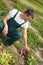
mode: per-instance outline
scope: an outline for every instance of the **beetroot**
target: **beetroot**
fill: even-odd
[[[24,50],[20,50],[19,53],[20,54],[24,57],[26,57],[29,53],[30,52],[26,49],[22,49]]]

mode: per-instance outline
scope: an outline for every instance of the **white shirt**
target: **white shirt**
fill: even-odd
[[[20,14],[23,13],[19,11],[15,18],[14,18],[17,23],[22,24],[24,22],[26,22],[24,20],[20,18]],[[9,15],[12,17],[14,17],[14,16],[17,12],[19,10],[16,9],[12,9],[14,10],[9,11]],[[29,21],[26,21],[27,22],[20,26],[27,29],[30,25]]]

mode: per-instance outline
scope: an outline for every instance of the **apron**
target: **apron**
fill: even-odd
[[[17,29],[21,27],[21,25],[23,25],[26,21],[21,24],[17,23],[14,18],[15,18],[18,13],[18,10],[17,13],[14,15],[15,16],[7,21],[8,27],[8,36],[11,37],[18,34],[17,33],[21,34],[20,33],[21,31]]]
[[[18,13],[18,10],[17,13],[14,15],[15,16],[7,21],[8,27],[8,32],[7,36],[11,39],[8,39],[4,42],[6,46],[10,46],[13,42],[19,40],[22,36],[22,32],[19,30],[17,29],[21,27],[21,25],[23,25],[26,21],[24,23],[20,24],[17,23],[14,18],[15,18]],[[4,27],[4,25],[1,21],[0,23],[0,30],[2,31]]]

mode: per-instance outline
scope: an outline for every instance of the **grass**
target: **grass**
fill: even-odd
[[[18,1],[19,0],[15,1],[17,0],[10,0],[15,3],[12,3],[13,7],[23,12],[24,11],[28,8],[30,8],[24,4],[21,3],[20,0]]]
[[[34,49],[39,47],[43,47],[43,42],[42,42],[38,39],[38,35],[37,37],[34,32],[30,29],[29,28],[27,34],[28,32],[28,45],[33,48],[34,48]]]
[[[32,26],[39,31],[39,33],[43,38],[43,19],[41,19],[37,14],[37,18],[31,21]]]
[[[33,0],[27,0],[37,8],[40,10],[43,10],[43,6],[37,1],[35,0],[31,1]]]
[[[9,10],[3,2],[2,0],[0,2],[0,20],[4,19],[3,18],[3,16],[5,16],[8,12]]]
[[[42,6],[43,4],[43,0],[37,0],[37,2],[41,4]]]
[[[35,33],[31,29],[28,29],[27,34],[28,34],[28,45],[31,49],[34,49],[40,47],[43,48],[43,42],[38,39],[38,36],[35,35]],[[35,10],[35,17],[34,20],[32,20],[31,25],[40,32],[39,33],[43,37],[43,19],[40,17],[43,16],[43,13],[42,12],[39,12],[39,10]],[[20,0],[11,0],[12,1],[12,5],[15,8],[23,12],[30,7],[20,2]],[[0,20],[2,20],[3,18],[8,13],[9,9],[6,7],[6,5],[3,3],[3,1],[0,1]],[[43,0],[42,1],[38,0],[38,2],[35,0],[32,1],[32,0],[29,1],[32,3],[32,5],[35,5],[35,7],[39,8],[40,10],[43,10],[43,6],[42,6],[43,3],[42,2]],[[12,51],[11,48],[8,49],[9,52],[10,54],[13,55],[14,59],[15,59],[16,64],[18,65],[18,62],[20,61],[21,57],[17,54]],[[17,44],[16,42],[14,42],[14,45],[17,49],[23,48],[24,46],[23,45],[22,39],[20,40],[20,44]],[[28,63],[30,63],[30,64],[26,64],[26,65],[30,65],[31,63],[35,63],[32,61],[32,57],[31,56],[32,55],[33,57],[36,59],[36,57],[34,57],[35,54],[32,54],[32,52],[31,52],[31,55],[28,57],[29,59],[25,61],[28,61]],[[29,62],[29,59],[31,59],[31,63]],[[0,39],[0,43],[1,43],[2,39]],[[36,65],[37,65],[38,62],[40,62],[37,60],[37,62]],[[39,3],[39,2],[41,2]],[[41,3],[41,4],[40,3]],[[19,60],[18,59],[19,59]],[[33,64],[32,64],[33,65]],[[35,64],[34,64],[35,65]],[[40,65],[40,64],[39,64]],[[42,65],[42,64],[41,65]]]

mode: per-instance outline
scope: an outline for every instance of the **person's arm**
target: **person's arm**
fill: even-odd
[[[8,14],[3,18],[3,22],[6,27],[7,24],[7,20],[8,20],[12,17]]]
[[[27,41],[27,29],[23,28],[23,36],[24,44],[25,48],[29,51],[31,49],[28,48]]]
[[[4,29],[2,31],[3,35],[5,35],[6,36],[8,32],[8,28],[7,21],[8,20],[12,17],[8,14],[3,18],[3,21],[2,21],[4,25]]]

